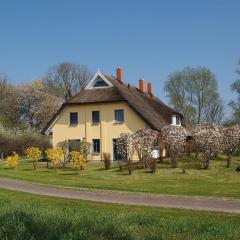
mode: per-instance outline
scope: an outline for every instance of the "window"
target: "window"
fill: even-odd
[[[98,77],[97,80],[93,86],[93,87],[97,87],[95,88],[100,87],[105,87],[109,86],[102,78]]]
[[[176,116],[176,125],[181,125],[181,121],[179,116]]]
[[[118,109],[120,110],[115,110],[115,122],[119,123],[123,123],[124,121],[124,110],[122,109]]]
[[[78,113],[76,112],[71,112],[70,115],[70,125],[77,125],[78,123]]]
[[[172,118],[172,125],[181,126],[181,121],[180,116],[176,115],[173,115]]]
[[[80,153],[80,139],[70,139],[72,140],[68,140],[68,148],[69,152],[74,151],[79,151]]]
[[[93,146],[93,153],[95,154],[99,154],[100,152],[100,139],[94,139],[92,140]]]
[[[109,85],[104,81],[102,80],[97,81],[94,85],[94,87],[105,87]]]
[[[92,123],[95,124],[93,123],[98,124],[100,122],[99,111],[92,111]]]

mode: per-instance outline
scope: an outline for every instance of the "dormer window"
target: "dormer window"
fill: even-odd
[[[113,86],[110,80],[103,74],[98,70],[96,74],[94,76],[88,83],[85,88],[86,89],[103,88],[108,88]]]
[[[173,115],[172,118],[172,125],[179,126],[181,126],[181,121],[180,116],[176,115]]]
[[[109,86],[105,81],[100,78],[95,82],[96,83],[92,86],[95,88],[96,86],[96,88],[100,87],[104,87]]]

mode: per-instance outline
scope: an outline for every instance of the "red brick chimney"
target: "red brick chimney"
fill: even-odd
[[[140,79],[139,82],[139,90],[144,93],[146,93],[146,81],[142,79]]]
[[[147,87],[148,89],[148,93],[152,95],[153,94],[152,89],[152,83],[148,83]]]
[[[118,67],[116,71],[117,78],[119,81],[123,81],[123,69],[120,67]]]

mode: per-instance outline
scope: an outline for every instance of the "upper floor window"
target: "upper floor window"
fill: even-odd
[[[173,115],[172,118],[172,125],[181,126],[181,121],[180,116],[176,115]]]
[[[93,148],[93,153],[95,154],[99,154],[100,152],[100,139],[94,139],[92,140]]]
[[[106,81],[105,81],[100,77],[98,76],[95,81],[94,85],[92,86],[97,88],[100,87],[105,87],[109,86]]]
[[[124,121],[124,110],[122,109],[117,109],[119,110],[115,110],[115,122],[119,123],[123,123]]]
[[[100,80],[96,82],[93,87],[104,87],[109,85],[104,81],[104,80]]]
[[[71,112],[70,115],[70,125],[77,125],[78,123],[78,113],[76,112]]]
[[[100,121],[100,116],[99,111],[92,111],[92,123],[95,124],[93,123],[98,124]]]

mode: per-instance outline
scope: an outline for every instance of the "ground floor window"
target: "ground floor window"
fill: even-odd
[[[69,152],[74,151],[80,151],[80,139],[71,139],[73,140],[68,140],[68,148]]]
[[[100,139],[94,139],[92,140],[93,148],[93,153],[95,154],[99,154],[100,152]]]

